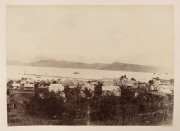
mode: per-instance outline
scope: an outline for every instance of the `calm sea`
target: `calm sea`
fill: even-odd
[[[83,69],[65,68],[59,68],[45,67],[41,67],[23,66],[13,66],[8,65],[7,68],[7,78],[10,79],[19,79],[23,77],[31,78],[36,79],[56,79],[61,77],[70,78],[74,78],[91,79],[95,79],[110,78],[110,79],[114,78],[118,78],[122,75],[126,75],[129,78],[135,78],[136,80],[143,81],[147,81],[151,79],[153,78],[151,77],[157,77],[157,76],[161,78],[168,79],[173,78],[173,76],[172,74],[168,74],[160,73],[162,74],[147,73],[137,72],[119,71],[113,71],[101,70],[87,69]],[[33,74],[40,75],[42,76],[38,77],[34,75],[23,75],[26,74]],[[74,74],[74,72],[78,72],[80,74]]]

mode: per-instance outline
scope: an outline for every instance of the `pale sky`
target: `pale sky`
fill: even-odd
[[[43,59],[64,60],[91,63],[107,63],[118,62],[139,64],[146,65],[154,65],[173,66],[174,60],[174,17],[173,6],[168,5],[166,6],[114,6],[62,6],[64,5],[56,6],[18,6],[12,5],[7,7],[7,18],[6,24],[7,28],[6,33],[7,39],[7,60],[17,60],[23,62],[30,62]]]

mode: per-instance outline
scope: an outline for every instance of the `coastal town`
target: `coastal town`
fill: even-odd
[[[110,4],[84,5],[74,4],[56,5],[15,5],[11,4],[6,6],[6,42],[4,48],[3,60],[6,61],[6,67],[1,70],[7,72],[4,76],[6,80],[5,86],[7,102],[5,105],[7,110],[4,114],[7,115],[7,126],[31,126],[35,127],[45,125],[66,126],[70,125],[77,126],[126,126],[130,127],[139,126],[172,126],[176,127],[176,114],[177,102],[174,102],[174,81],[177,74],[175,68],[175,60],[174,17],[174,4],[166,5],[122,4]]]
[[[105,121],[113,121],[114,119],[113,125],[156,125],[169,122],[169,120],[172,120],[173,103],[174,87],[174,79],[161,79],[158,77],[154,77],[147,82],[139,81],[134,78],[129,78],[128,79],[126,75],[122,75],[118,78],[110,79],[109,78],[99,79],[92,79],[86,80],[73,78],[69,79],[62,78],[44,79],[39,79],[42,77],[38,75],[36,80],[35,80],[27,76],[20,79],[11,79],[7,80],[7,99],[8,121],[8,125],[27,125],[31,124],[44,125],[48,124],[57,125],[55,124],[62,125],[60,124],[74,125],[74,123],[69,123],[69,121],[80,121],[80,125],[93,125],[100,124]],[[36,122],[34,118],[29,119],[25,117],[31,116],[29,118],[33,116],[33,114],[37,117],[42,118],[44,122]],[[46,99],[52,107],[56,108],[57,105],[59,108],[57,110],[47,107],[48,105],[42,102],[47,102]],[[60,106],[60,108],[56,103],[54,99],[61,103]],[[67,108],[72,108],[70,112],[65,112]],[[60,120],[63,119],[63,122],[67,119],[66,123],[61,123]],[[131,108],[134,108],[134,111],[127,111]],[[40,101],[39,106],[36,101]],[[52,113],[48,114],[48,109]],[[53,97],[53,100],[51,101],[50,97]],[[153,116],[156,118],[148,118]],[[114,120],[118,115],[119,117]],[[111,104],[111,107],[107,106]],[[105,107],[108,110],[104,110]],[[71,114],[73,109],[73,115]],[[130,123],[131,119],[134,119]],[[112,124],[107,122],[106,124]],[[46,117],[46,121],[44,120]]]

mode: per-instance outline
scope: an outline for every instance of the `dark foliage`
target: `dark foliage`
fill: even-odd
[[[60,118],[61,117],[64,110],[65,110],[63,98],[59,96],[53,92],[42,91],[40,92],[37,91],[34,97],[31,98],[30,102],[26,104],[26,112],[31,115],[36,116],[44,117],[48,118],[52,118],[56,117]],[[40,97],[39,93],[43,93],[45,97],[43,98]]]
[[[93,97],[90,102],[91,112],[90,117],[91,115],[91,119],[92,121],[97,120],[101,120],[103,121],[108,119],[112,119],[113,117],[116,113],[116,103],[115,96],[102,96],[100,97]]]
[[[109,95],[102,95],[102,82],[98,82],[95,86],[95,90],[96,91],[92,92],[86,88],[83,90],[85,97],[81,97],[81,86],[77,86],[76,88],[70,88],[67,84],[64,91],[65,95],[65,98],[61,97],[60,92],[55,93],[44,90],[36,89],[35,94],[31,99],[26,105],[26,111],[29,115],[39,117],[47,118],[53,120],[53,119],[61,121],[57,124],[71,125],[78,124],[84,122],[85,125],[89,118],[90,121],[96,123],[101,122],[98,124],[106,124],[115,125],[113,124],[122,125],[147,125],[147,124],[151,125],[159,123],[167,119],[167,116],[173,112],[173,95],[166,95],[166,96],[149,93],[145,88],[134,89],[123,86],[120,87],[121,91],[121,96],[119,97],[113,95],[113,93]],[[138,96],[134,94],[138,92]]]

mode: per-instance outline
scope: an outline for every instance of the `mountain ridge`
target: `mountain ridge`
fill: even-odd
[[[114,62],[110,64],[101,63],[97,63],[89,64],[81,62],[75,62],[60,60],[62,61],[52,60],[41,60],[29,63],[25,63],[14,60],[8,60],[7,63],[7,65],[27,66],[45,67],[65,68],[69,68],[86,69],[91,69],[104,70],[121,71],[141,72],[150,72],[154,73],[163,72],[167,72],[169,71],[165,71],[163,68],[155,66],[142,65],[134,64],[124,63],[118,62]]]

